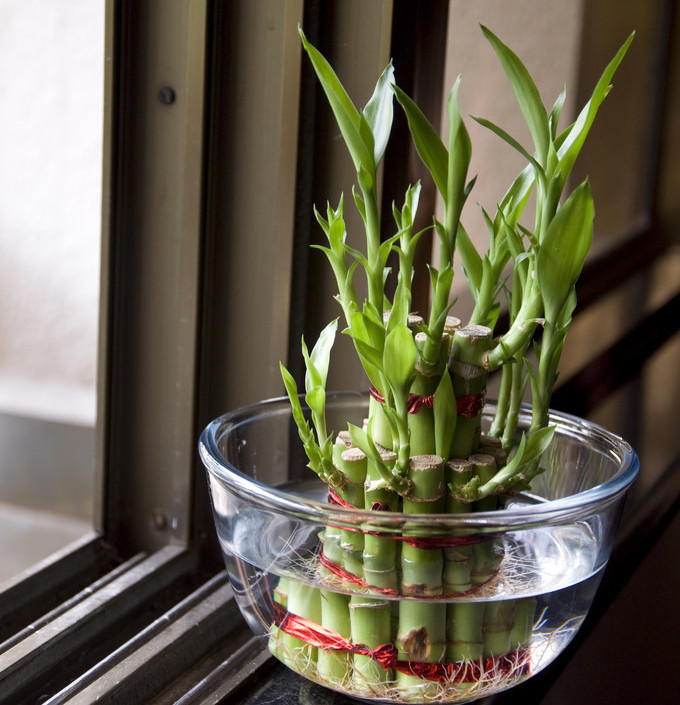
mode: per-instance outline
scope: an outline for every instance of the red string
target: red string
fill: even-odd
[[[383,537],[407,543],[412,546],[417,548],[432,549],[437,549],[476,544],[481,542],[495,539],[498,535],[494,534],[459,536],[448,536],[444,535],[434,536],[409,536],[385,534],[378,531],[365,531],[366,534]],[[334,504],[348,508],[357,508],[343,499],[335,489],[328,487],[328,503]],[[385,505],[376,502],[371,507],[371,511],[383,511],[387,509]]]
[[[327,557],[321,548],[319,555],[319,563],[324,567],[342,580],[380,594],[397,597],[408,596],[414,596],[410,593],[403,593],[397,590],[390,588],[383,588],[370,584],[355,574],[347,570]],[[465,597],[472,595],[477,592],[489,582],[491,578],[475,586],[466,591],[451,593],[426,596],[424,599],[431,600],[442,600]]]
[[[458,415],[468,418],[473,418],[479,415],[484,405],[485,395],[483,392],[475,395],[465,395],[456,397],[456,405]],[[423,407],[432,408],[434,401],[434,394],[423,396],[415,394],[409,394],[407,402],[408,413],[417,414]],[[384,396],[371,384],[369,388],[369,393],[371,397],[380,403],[384,403]]]
[[[407,404],[407,409],[409,414],[417,414],[423,407],[432,408],[434,401],[434,394],[424,396],[412,393],[408,395]],[[370,385],[369,390],[370,396],[380,403],[384,403],[384,396],[372,385]]]
[[[478,393],[480,394],[460,396],[456,397],[457,414],[460,416],[468,418],[473,418],[479,415],[483,409],[485,397],[485,393]]]
[[[393,644],[384,644],[372,649],[362,644],[354,644],[348,639],[308,619],[289,612],[279,603],[274,603],[273,623],[283,632],[300,639],[311,646],[333,651],[339,651],[368,656],[374,660],[386,670],[393,669],[434,682],[477,682],[491,679],[514,672],[518,675],[524,675],[529,673],[528,647],[521,647],[514,651],[499,657],[488,657],[479,661],[471,661],[436,663],[414,662],[399,659],[397,647]]]
[[[357,508],[345,500],[341,496],[335,489],[329,486],[328,489],[328,503],[341,506],[347,508]]]

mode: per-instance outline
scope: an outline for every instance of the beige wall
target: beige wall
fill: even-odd
[[[0,411],[93,424],[99,284],[104,12],[104,0],[74,0],[65,4],[39,0],[0,0]]]

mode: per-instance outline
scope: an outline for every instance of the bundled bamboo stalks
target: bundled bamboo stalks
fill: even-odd
[[[402,516],[398,531],[327,527],[320,536],[319,569],[325,589],[283,580],[278,587],[270,642],[273,653],[293,667],[327,684],[346,686],[352,693],[370,696],[398,693],[400,701],[434,701],[447,685],[463,691],[479,682],[527,673],[536,601],[491,599],[491,587],[501,574],[505,547],[483,529],[453,535],[436,532],[436,517],[501,512],[506,497],[525,490],[540,468],[540,456],[550,443],[553,431],[548,424],[548,407],[560,355],[575,303],[574,287],[592,238],[593,205],[587,180],[562,201],[564,186],[613,76],[630,43],[632,35],[605,70],[577,120],[559,134],[557,130],[564,93],[549,110],[544,107],[534,83],[518,57],[486,28],[481,28],[506,72],[534,142],[532,154],[493,122],[475,118],[527,158],[527,164],[502,198],[493,217],[483,212],[491,236],[487,253],[477,253],[460,219],[475,180],[467,177],[472,145],[458,106],[459,79],[448,99],[449,132],[446,146],[414,101],[395,85],[394,68],[387,66],[365,108],[358,112],[328,62],[301,34],[304,47],[330,103],[358,175],[354,201],[365,227],[366,249],[361,252],[347,245],[342,203],[315,214],[328,242],[322,248],[336,277],[345,324],[367,376],[370,395],[368,417],[362,426],[349,424],[337,437],[325,427],[326,378],[337,322],[328,325],[311,351],[301,342],[306,367],[304,407],[294,378],[280,366],[295,420],[311,468],[329,485],[329,502],[381,516],[382,511]],[[385,237],[378,199],[378,167],[388,143],[395,99],[406,115],[414,145],[439,191],[443,206],[443,220],[433,217],[433,230],[439,244],[439,266],[431,266],[432,302],[427,317],[412,313],[410,288],[415,251],[423,232],[413,232],[421,185],[408,187],[401,207],[393,206],[395,235]],[[459,253],[476,304],[471,319],[464,325],[450,315],[455,252]],[[488,376],[501,369],[501,394],[491,428],[481,428]],[[533,422],[528,435],[517,438],[518,409],[527,389],[531,392]],[[398,255],[397,285],[391,301],[385,293],[388,256]],[[535,196],[534,230],[519,223],[533,189]],[[504,295],[511,323],[501,336],[494,331]],[[359,301],[353,279],[360,270],[366,276],[367,300]],[[423,532],[423,519],[431,517],[433,529]]]

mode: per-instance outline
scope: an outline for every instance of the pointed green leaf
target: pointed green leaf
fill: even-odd
[[[546,321],[556,323],[564,305],[570,295],[583,266],[584,261],[592,241],[594,210],[592,195],[588,181],[584,181],[574,191],[558,211],[548,227],[539,249],[536,261],[536,272],[538,283],[544,303]]]
[[[373,94],[364,108],[363,113],[372,133],[374,142],[374,161],[376,165],[381,161],[387,145],[393,122],[393,100],[394,96],[392,86],[394,79],[394,69],[391,62],[382,73],[375,87]]]
[[[301,29],[300,34],[303,46],[311,61],[314,69],[328,100],[357,171],[362,167],[374,169],[373,154],[373,145],[367,146],[361,125],[361,116],[352,102],[339,79],[324,56],[309,42]]]
[[[445,195],[449,221],[446,225],[450,236],[453,240],[452,249],[455,244],[456,228],[465,201],[469,193],[469,188],[466,188],[467,172],[471,157],[471,141],[458,107],[458,92],[460,85],[460,76],[458,76],[449,94],[447,105],[449,124],[449,134],[447,180],[447,190]]]
[[[445,459],[449,459],[457,417],[456,401],[452,381],[448,369],[446,369],[435,391],[433,407],[435,440],[435,453]]]
[[[481,117],[475,116],[471,117],[482,126],[490,130],[523,156],[528,161],[532,164],[537,173],[545,180],[545,171],[539,162],[514,138],[510,135],[502,128],[491,121]]]
[[[353,315],[351,321],[351,334],[353,338],[361,340],[379,350],[382,351],[384,346],[385,331],[383,322],[376,317],[368,307],[366,307],[364,312],[357,311]]]
[[[325,412],[326,394],[324,388],[320,387],[315,387],[307,391],[304,399],[312,412],[315,421],[325,418]],[[324,442],[326,433],[325,428],[321,428],[319,424],[315,423],[320,443]]]
[[[325,327],[320,334],[310,356],[310,361],[319,376],[321,386],[325,387],[327,378],[330,357],[330,353],[334,343],[337,329],[337,317]]]
[[[566,98],[567,93],[566,91],[566,87],[563,88],[555,102],[549,116],[550,127],[553,140],[556,138],[558,125],[561,114]]]
[[[483,272],[482,258],[481,258],[465,229],[461,224],[458,229],[457,242],[457,248],[460,255],[464,271],[473,291],[477,291],[481,288]]]
[[[513,227],[518,223],[533,187],[535,180],[535,171],[532,164],[528,164],[517,177],[504,196],[501,202],[497,216],[497,220],[501,213],[509,225]]]
[[[634,31],[627,39],[606,68],[595,87],[591,97],[578,116],[576,120],[570,128],[567,137],[561,143],[558,153],[562,183],[566,183],[568,177],[590,129],[600,106],[611,88],[611,80],[628,50],[635,36]]]
[[[414,373],[414,368],[417,357],[416,346],[411,332],[405,324],[398,324],[390,331],[385,340],[385,346],[383,354],[383,367],[385,376],[396,393],[402,393],[407,391]]]
[[[377,370],[381,369],[383,357],[382,352],[373,347],[362,340],[357,338],[353,338],[353,342],[360,357],[365,366],[369,365]]]
[[[402,90],[398,86],[394,86],[395,95],[405,114],[416,149],[421,159],[431,174],[439,192],[445,196],[447,192],[448,168],[448,152],[438,133],[416,103]]]
[[[547,113],[539,92],[528,71],[517,55],[486,27],[482,26],[482,31],[496,53],[508,78],[520,108],[533,139],[538,162],[545,167],[551,142],[550,127]]]

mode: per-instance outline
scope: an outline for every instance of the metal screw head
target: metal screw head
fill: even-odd
[[[158,94],[158,99],[162,104],[166,105],[170,105],[174,103],[176,99],[176,95],[174,89],[169,86],[164,86],[159,89]]]

